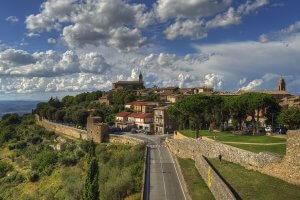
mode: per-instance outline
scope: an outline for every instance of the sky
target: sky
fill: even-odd
[[[113,82],[120,80],[137,80],[140,71],[143,75],[146,87],[161,86],[198,87],[202,86],[211,87],[218,91],[257,90],[276,90],[278,80],[281,76],[286,80],[288,92],[300,96],[300,1],[295,0],[152,0],[27,0],[0,0],[0,100],[45,100],[52,96],[60,97],[90,91],[111,89]]]

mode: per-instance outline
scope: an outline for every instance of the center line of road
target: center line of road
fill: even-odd
[[[160,147],[158,147],[159,153],[160,158],[161,168],[163,179],[164,189],[165,195],[165,199],[167,200],[166,189],[165,181],[164,178],[164,174],[162,165],[161,154]]]

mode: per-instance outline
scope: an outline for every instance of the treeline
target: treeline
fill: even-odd
[[[60,100],[57,98],[50,98],[48,102],[39,103],[36,108],[34,112],[40,116],[44,118],[54,122],[71,124],[76,126],[85,127],[86,125],[87,118],[89,115],[102,117],[103,120],[108,123],[113,123],[115,114],[119,112],[124,110],[124,104],[138,100],[155,101],[159,101],[159,95],[151,95],[144,97],[137,96],[135,92],[129,91],[123,90],[125,91],[109,92],[98,91],[92,92],[82,93],[75,96],[65,96]],[[98,99],[104,95],[112,95],[112,105],[101,105]]]
[[[246,120],[248,116],[251,116],[251,124],[253,133],[257,132],[260,125],[259,122],[259,114],[262,112],[267,119],[267,124],[272,124],[272,119],[275,123],[280,112],[280,107],[276,101],[275,98],[267,94],[251,92],[253,93],[246,93],[239,96],[223,97],[214,95],[210,96],[205,96],[200,94],[187,97],[181,101],[170,107],[169,106],[168,112],[179,124],[181,129],[186,129],[191,128],[197,130],[204,127],[207,128],[217,128],[221,130],[225,130],[229,128],[229,121],[232,120],[233,128],[236,130],[242,130],[245,124],[249,124]]]

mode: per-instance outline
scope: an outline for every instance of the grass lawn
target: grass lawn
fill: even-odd
[[[183,173],[184,178],[187,184],[188,189],[191,197],[194,200],[203,200],[203,199],[207,200],[214,199],[214,197],[199,173],[198,172],[195,166],[195,162],[194,161],[190,159],[186,159],[178,158],[179,163]]]
[[[286,139],[284,138],[279,138],[268,136],[258,136],[240,135],[236,135],[230,132],[216,132],[215,135],[216,135],[216,139],[217,141],[228,142],[236,142],[255,143],[281,143],[286,142]],[[194,138],[195,136],[195,131],[189,130],[182,130],[181,133],[188,137]],[[200,135],[205,136],[212,137],[212,134],[207,130],[200,130]]]
[[[208,159],[212,164],[220,173],[239,195],[243,200],[254,200],[265,200],[269,199],[276,200],[291,200],[300,199],[300,187],[295,185],[290,184],[281,180],[252,170],[248,170],[241,166],[237,164],[232,163],[225,161],[219,162],[218,159]]]
[[[239,144],[227,144],[241,149],[242,149],[257,153],[262,152],[271,152],[279,154],[280,156],[284,156],[286,153],[286,144],[267,145],[257,145]]]

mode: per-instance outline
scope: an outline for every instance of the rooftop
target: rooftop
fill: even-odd
[[[115,115],[118,117],[126,117],[132,113],[129,112],[120,112]]]
[[[132,113],[127,117],[141,118],[153,118],[154,116],[154,114],[152,113],[144,113],[146,114],[140,113]]]

